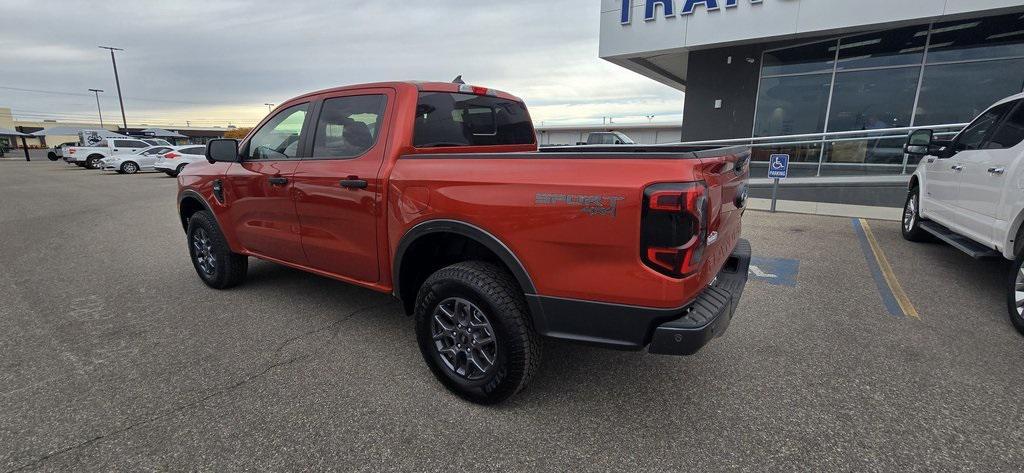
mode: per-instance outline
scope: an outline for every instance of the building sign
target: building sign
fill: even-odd
[[[719,10],[722,6],[726,9],[737,7],[740,0],[644,0],[644,21],[651,21],[655,20],[659,4],[664,17],[672,17],[678,15],[682,16],[692,14],[698,6],[703,6],[705,10],[710,11]],[[626,25],[631,23],[632,9],[632,0],[622,0],[622,7],[620,20],[621,24]],[[746,0],[751,4],[760,4],[764,0]],[[675,7],[678,5],[680,7],[678,13]]]

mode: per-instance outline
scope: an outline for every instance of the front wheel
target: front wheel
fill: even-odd
[[[522,291],[508,272],[492,264],[474,261],[451,265],[436,272],[425,281],[418,293],[415,312],[416,334],[421,354],[435,376],[451,392],[469,401],[481,404],[494,404],[509,398],[524,387],[537,370],[541,355],[540,341],[531,324]]]
[[[1011,321],[1017,330],[1024,336],[1024,252],[1021,252],[1012,263],[1008,281],[1007,302],[1008,314]]]
[[[246,276],[248,260],[246,256],[232,252],[225,238],[212,214],[207,211],[199,211],[192,215],[189,221],[187,234],[189,254],[198,276],[209,286],[216,289],[226,289],[240,284]]]
[[[902,235],[907,241],[922,242],[929,240],[929,234],[924,230],[920,226],[921,219],[920,214],[920,198],[919,187],[915,186],[910,189],[904,208],[901,227],[902,231]]]
[[[120,171],[125,174],[134,174],[138,172],[139,168],[137,164],[129,161],[122,164]]]

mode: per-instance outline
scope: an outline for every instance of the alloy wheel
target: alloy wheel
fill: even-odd
[[[209,276],[213,276],[216,271],[216,260],[213,254],[212,243],[206,231],[202,228],[198,228],[193,234],[192,240],[193,256],[197,265],[203,273]]]
[[[485,313],[473,303],[463,298],[453,297],[441,301],[435,308],[431,323],[431,333],[435,348],[443,362],[450,371],[467,380],[478,380],[483,378],[494,369],[498,350],[494,330]]]
[[[1016,310],[1018,316],[1024,317],[1024,265],[1017,270],[1014,287],[1014,294]]]
[[[137,169],[134,163],[127,163],[124,168],[125,172],[129,174],[134,174],[137,170]]]
[[[916,196],[912,196],[908,201],[904,211],[903,220],[904,230],[907,232],[911,232],[916,221],[917,215],[916,203],[917,199]]]

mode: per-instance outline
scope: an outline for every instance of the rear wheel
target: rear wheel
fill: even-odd
[[[237,285],[244,281],[247,271],[248,257],[232,252],[216,221],[211,213],[205,210],[194,213],[189,220],[187,235],[189,253],[195,269],[200,278],[210,287],[218,289],[226,289]]]
[[[120,168],[120,171],[126,174],[135,174],[139,169],[138,165],[133,162],[129,161],[122,164]]]
[[[1011,265],[1008,280],[1008,297],[1007,302],[1009,318],[1017,330],[1024,336],[1024,252],[1020,252]]]
[[[58,159],[58,157],[55,152],[51,151],[47,153],[47,158],[51,161],[57,161]]]
[[[515,394],[525,386],[538,368],[541,355],[540,339],[530,324],[527,307],[521,290],[507,271],[488,263],[472,261],[455,264],[437,271],[425,281],[418,294],[415,312],[416,334],[422,356],[435,376],[448,390],[469,401],[482,404],[496,404]]]
[[[903,237],[909,241],[919,242],[930,241],[929,234],[920,227],[921,220],[920,213],[920,201],[919,186],[914,186],[909,191],[904,208],[901,228]]]
[[[184,169],[186,165],[185,164],[181,164],[173,171],[172,172],[168,172],[168,176],[169,175],[173,177],[177,177]]]

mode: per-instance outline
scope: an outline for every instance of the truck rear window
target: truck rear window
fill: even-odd
[[[524,144],[533,144],[535,140],[533,126],[524,103],[497,97],[458,93],[424,92],[419,94],[414,136],[414,146],[420,148],[462,146],[478,146]]]

